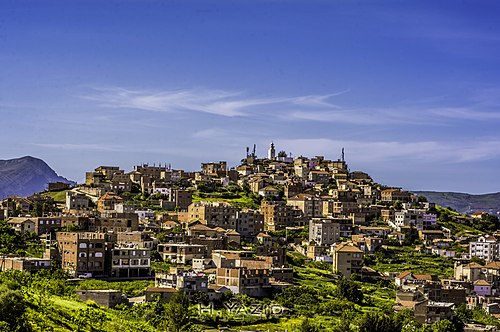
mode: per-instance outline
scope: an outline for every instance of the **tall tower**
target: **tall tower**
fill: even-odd
[[[275,159],[276,155],[275,147],[273,141],[270,145],[270,148],[268,150],[268,159],[273,160]]]

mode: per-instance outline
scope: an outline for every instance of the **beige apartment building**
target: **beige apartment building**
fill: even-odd
[[[287,205],[293,206],[302,211],[305,216],[310,218],[323,217],[323,201],[318,197],[312,195],[304,194],[299,194],[299,195],[292,197],[287,200]]]
[[[236,218],[237,208],[225,202],[195,202],[189,205],[188,210],[188,221],[200,221],[201,223],[211,227],[220,227],[226,229],[236,229]]]
[[[216,284],[219,286],[224,286],[231,290],[234,293],[248,295],[254,297],[263,297],[269,294],[271,287],[269,280],[270,276],[270,271],[266,269],[255,268],[237,267],[231,268],[217,268]]]
[[[351,243],[342,243],[335,247],[333,254],[333,271],[339,273],[348,279],[352,273],[360,274],[363,263],[364,252],[358,248]]]
[[[264,224],[266,229],[272,231],[281,230],[287,227],[294,226],[296,222],[302,217],[302,212],[293,206],[288,205],[282,201],[262,201],[261,206],[261,212],[264,217]]]

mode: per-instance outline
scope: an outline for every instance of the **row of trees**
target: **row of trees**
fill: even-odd
[[[29,255],[37,255],[39,251],[40,247],[40,241],[38,237],[33,233],[25,232],[20,233],[15,231],[5,220],[0,220],[0,255],[9,254],[17,254],[22,256]]]

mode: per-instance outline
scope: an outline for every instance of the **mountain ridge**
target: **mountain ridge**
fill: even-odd
[[[18,196],[25,197],[44,190],[47,188],[47,184],[51,182],[63,182],[72,184],[76,183],[69,180],[64,177],[60,176],[43,160],[32,156],[25,156],[19,158],[0,160],[0,200],[10,196]]]
[[[444,207],[450,207],[461,213],[468,213],[468,214],[479,211],[494,214],[500,214],[500,192],[484,194],[472,194],[456,192],[421,191],[411,191],[418,195],[425,196],[430,201]]]

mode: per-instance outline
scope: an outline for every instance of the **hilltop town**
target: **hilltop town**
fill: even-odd
[[[117,166],[101,166],[87,172],[84,184],[50,183],[46,191],[27,197],[8,197],[0,202],[2,228],[0,265],[3,275],[19,273],[48,276],[47,271],[62,274],[61,281],[74,287],[60,292],[47,290],[44,302],[62,295],[80,301],[79,310],[101,310],[96,308],[109,308],[100,328],[111,331],[116,310],[127,319],[132,316],[145,325],[137,330],[162,329],[161,325],[132,315],[134,309],[154,303],[173,304],[181,293],[190,304],[185,308],[199,306],[200,310],[182,322],[201,329],[244,326],[248,329],[317,331],[362,329],[377,320],[386,319],[390,330],[402,330],[403,322],[421,330],[444,331],[497,331],[500,314],[500,239],[498,218],[485,212],[467,215],[439,206],[406,190],[377,183],[366,172],[350,170],[342,149],[337,160],[329,160],[322,156],[294,158],[271,143],[266,157],[259,158],[250,148],[239,165],[231,167],[224,161],[202,163],[199,172],[174,169],[169,165],[138,165],[128,172]],[[258,303],[265,310],[237,315],[226,306],[229,299],[238,299],[240,304]],[[142,282],[133,297],[124,290],[124,283],[136,284]],[[69,318],[62,323],[68,331],[75,327],[75,321]],[[176,318],[171,317],[163,328],[169,330]],[[33,297],[42,298],[38,290],[33,290]],[[58,326],[53,318],[46,326]]]

